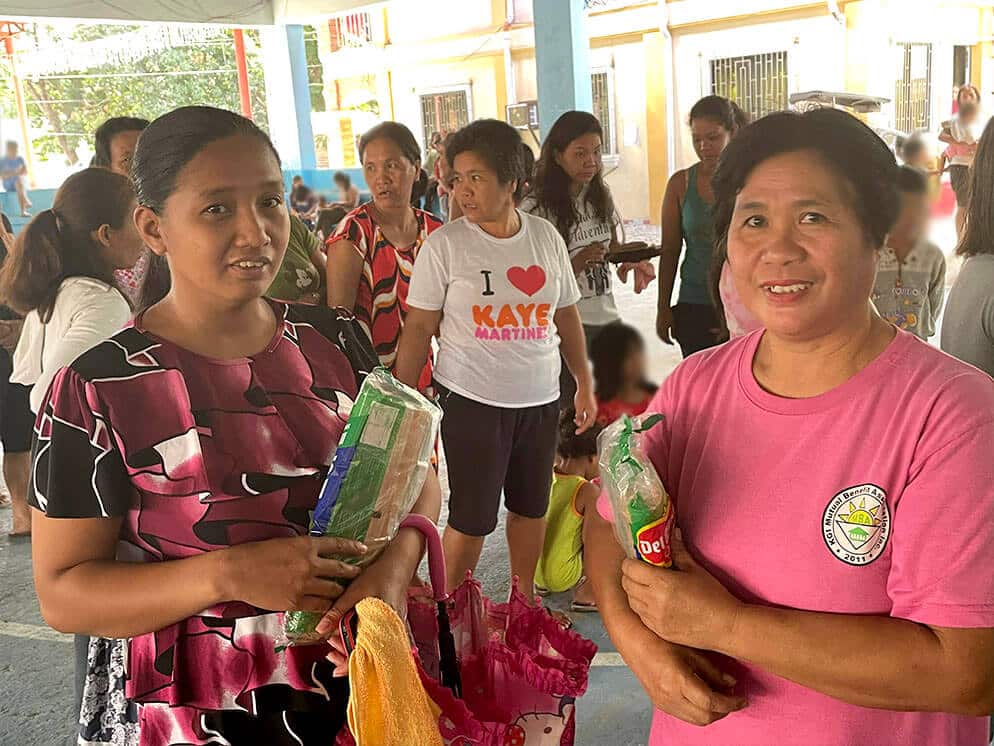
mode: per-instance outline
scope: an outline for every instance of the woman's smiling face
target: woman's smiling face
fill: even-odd
[[[742,301],[770,333],[800,342],[825,336],[852,322],[853,317],[865,313],[875,279],[877,247],[872,245],[856,212],[852,187],[813,151],[803,150],[776,155],[754,167],[738,195],[728,233],[728,260]]]

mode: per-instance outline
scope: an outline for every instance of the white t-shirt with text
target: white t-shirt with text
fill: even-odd
[[[518,408],[543,405],[558,400],[560,367],[559,338],[553,317],[557,310],[576,304],[581,297],[563,240],[549,222],[520,211],[521,228],[512,238],[495,238],[463,217],[434,232],[424,243],[413,270],[408,297],[409,307],[442,312],[438,355],[434,373],[438,382],[457,394],[491,406]]]
[[[575,276],[582,296],[578,306],[583,324],[589,326],[601,326],[620,320],[612,289],[611,267],[606,261],[589,264]],[[593,207],[586,198],[588,188],[584,188],[573,201],[579,220],[572,230],[567,246],[570,258],[594,242],[609,247],[612,240],[612,220],[598,217]],[[546,210],[539,208],[534,198],[530,197],[522,202],[521,209],[551,221],[553,217]],[[613,216],[614,208],[612,202],[610,210]]]

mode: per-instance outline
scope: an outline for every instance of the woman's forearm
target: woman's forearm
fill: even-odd
[[[46,583],[44,591],[37,581],[42,614],[48,624],[59,631],[112,638],[126,638],[156,631],[189,617],[228,599],[224,565],[224,549],[184,559],[160,562],[138,563],[113,560],[90,560],[63,571]]]
[[[680,248],[674,251],[671,246],[663,249],[659,259],[658,294],[658,308],[667,309],[671,306],[672,296],[679,264]]]
[[[401,528],[397,535],[384,552],[383,557],[377,562],[382,562],[384,558],[389,558],[386,563],[395,570],[394,578],[406,587],[416,572],[424,553],[424,537],[418,530],[411,528]],[[441,490],[435,470],[430,467],[421,493],[410,513],[426,516],[433,523],[437,523],[440,514],[441,500]]]
[[[891,617],[829,614],[747,604],[738,614],[731,634],[712,648],[716,651],[754,664],[767,671],[840,700],[865,707],[904,711],[941,711],[975,715],[991,712],[991,660],[958,661],[948,651],[941,636],[927,626]],[[988,630],[955,630],[959,633],[989,634]],[[974,673],[963,676],[964,668]]]
[[[408,323],[403,330],[399,341],[394,368],[394,376],[404,384],[416,388],[428,357],[431,341],[431,332]]]

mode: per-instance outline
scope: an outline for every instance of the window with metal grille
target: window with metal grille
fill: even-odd
[[[469,123],[469,107],[467,91],[463,90],[455,90],[436,93],[424,94],[420,96],[422,116],[424,143],[430,143],[432,133],[437,132],[452,133],[465,126]]]
[[[755,119],[788,107],[788,96],[787,51],[714,59],[710,61],[711,94],[725,97],[735,102]]]
[[[909,133],[921,129],[930,128],[930,115],[932,64],[932,45],[928,43],[904,43],[898,45],[899,58],[902,62],[901,76],[896,82],[895,109],[895,128]]]
[[[617,151],[613,113],[614,111],[611,82],[608,71],[598,71],[591,74],[592,102],[593,113],[600,123],[603,131],[602,151],[603,155],[615,155]]]

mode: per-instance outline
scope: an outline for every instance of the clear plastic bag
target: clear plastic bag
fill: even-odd
[[[416,391],[397,380],[385,368],[376,368],[365,379],[352,409],[312,517],[310,535],[331,536],[362,541],[370,550],[360,561],[351,557],[338,557],[344,561],[364,565],[373,562],[396,534],[402,519],[409,514],[423,487],[431,461],[441,416],[440,408]],[[292,645],[313,643],[321,639],[315,632],[321,613],[286,612],[284,627],[287,643]]]
[[[639,559],[656,566],[672,567],[671,536],[675,520],[673,505],[654,467],[643,449],[642,434],[662,421],[663,415],[656,414],[633,417],[626,415],[604,429],[598,438],[598,449],[601,481],[612,507],[614,533],[629,559]]]

